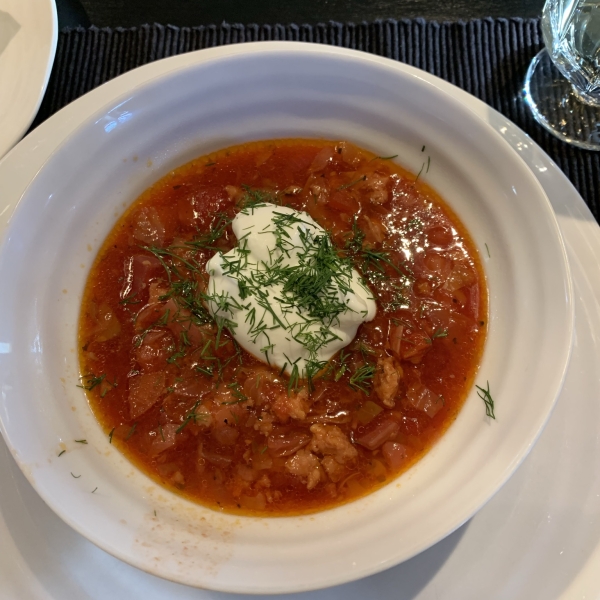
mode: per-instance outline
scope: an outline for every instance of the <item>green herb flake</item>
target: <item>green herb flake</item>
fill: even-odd
[[[365,181],[367,177],[368,176],[364,175],[363,176],[346,184],[342,185],[337,188],[338,191],[346,189],[362,181]]]
[[[137,292],[134,292],[134,293],[120,300],[119,304],[123,305],[127,305],[138,304],[142,302],[141,300],[134,298],[137,296]]]
[[[357,391],[361,391],[367,395],[370,395],[370,386],[376,371],[375,365],[368,363],[362,366],[358,369],[350,376],[349,385],[351,388]]]
[[[131,438],[135,431],[137,426],[137,422],[133,424],[127,435],[124,439],[127,441]]]
[[[82,383],[77,385],[77,387],[90,391],[101,384],[106,378],[106,373],[99,376],[92,374],[87,374],[83,375],[79,378]]]
[[[200,404],[202,400],[198,400],[194,405],[181,424],[176,431],[176,433],[180,433],[188,424],[190,421],[194,421],[194,423],[198,420],[204,419],[205,415],[201,413],[201,414],[196,413],[196,410]]]
[[[434,333],[431,338],[432,340],[440,338],[444,338],[448,336],[448,332],[447,328],[446,330],[439,329],[434,332]]]
[[[477,385],[475,386],[478,391],[478,396],[484,401],[486,409],[486,416],[490,417],[495,420],[494,407],[494,402],[489,389],[489,381],[486,381],[487,386],[485,389]]]

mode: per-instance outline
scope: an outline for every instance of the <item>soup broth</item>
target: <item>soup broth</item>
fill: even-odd
[[[483,349],[487,323],[487,289],[478,253],[467,231],[444,201],[417,176],[396,165],[393,157],[380,157],[346,142],[293,139],[247,143],[203,156],[173,171],[152,186],[121,217],[101,247],[86,284],[79,326],[81,379],[93,411],[111,441],[145,473],[176,493],[218,510],[268,516],[297,514],[320,510],[356,499],[392,481],[422,457],[455,419],[473,383]],[[318,334],[301,337],[270,312],[282,295],[266,285],[263,272],[254,288],[231,265],[226,256],[246,257],[244,239],[260,240],[261,231],[235,236],[235,218],[266,206],[289,210],[288,230],[276,229],[280,245],[266,248],[274,264],[283,254],[287,232],[304,234],[309,218],[322,228],[310,238],[320,250],[304,249],[299,258],[306,271],[276,272],[282,290],[305,290],[301,300],[286,300],[300,316],[304,306],[312,318],[323,308],[327,287],[341,270],[355,271],[377,310],[363,315],[355,336],[326,360],[315,352]],[[214,290],[206,264],[215,256],[227,264],[236,286],[236,313]],[[293,369],[300,362],[272,363],[275,349],[288,335],[298,339],[307,356],[306,369]],[[238,336],[243,322],[256,342],[256,353]],[[253,293],[263,298],[264,314],[245,304]],[[332,328],[349,309],[339,306],[327,317]]]

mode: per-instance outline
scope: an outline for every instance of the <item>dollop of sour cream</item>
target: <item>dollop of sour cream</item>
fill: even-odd
[[[238,241],[237,247],[226,253],[217,253],[207,262],[206,271],[210,275],[207,293],[209,309],[219,325],[228,328],[242,348],[273,366],[301,379],[315,375],[333,355],[352,341],[360,324],[375,317],[376,305],[372,294],[349,260],[339,256],[326,231],[306,213],[266,203],[244,208],[233,220],[232,227]]]

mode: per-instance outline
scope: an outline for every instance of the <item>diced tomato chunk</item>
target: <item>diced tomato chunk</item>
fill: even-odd
[[[102,303],[97,308],[95,316],[96,322],[96,327],[91,332],[95,342],[103,342],[108,341],[118,336],[121,331],[121,324],[114,312],[107,303]]]
[[[212,435],[215,440],[220,444],[226,446],[230,446],[235,444],[239,436],[239,431],[234,427],[227,425],[220,425],[212,430]]]
[[[226,468],[230,466],[233,460],[233,455],[229,455],[217,452],[218,451],[205,447],[203,444],[200,449],[200,456],[213,465],[222,468]]]
[[[442,248],[448,248],[454,241],[454,237],[451,228],[447,225],[439,224],[433,227],[432,227],[427,230],[427,238],[430,244],[430,245]]]
[[[332,162],[334,155],[334,149],[330,147],[325,147],[316,154],[308,168],[308,172],[311,173],[325,169],[326,166]]]
[[[124,268],[125,279],[120,296],[122,300],[126,300],[127,304],[138,304],[146,301],[147,295],[142,292],[147,291],[150,281],[165,274],[164,268],[156,257],[151,255],[137,254],[125,261]]]
[[[301,431],[293,431],[289,432],[275,432],[267,438],[267,445],[271,454],[274,456],[289,456],[293,454],[298,450],[306,446],[311,439],[311,437],[308,433]]]
[[[402,444],[395,442],[388,442],[383,443],[382,450],[383,456],[389,468],[394,471],[398,471],[402,465],[406,462],[408,455],[407,448]]]
[[[177,212],[179,221],[181,226],[186,228],[193,229],[208,226],[215,215],[220,212],[224,212],[227,208],[233,205],[233,202],[225,187],[220,185],[200,185],[182,187],[184,193],[177,199]]]
[[[408,388],[406,397],[408,404],[414,408],[422,411],[432,418],[440,411],[444,404],[444,401],[442,397],[432,391],[421,383],[414,383]]]
[[[370,425],[365,428],[365,431],[356,437],[356,442],[372,451],[378,448],[385,442],[398,433],[399,429],[399,423],[389,413],[385,413],[373,420]]]
[[[358,211],[359,205],[349,192],[343,190],[341,191],[335,191],[331,193],[329,200],[329,207],[337,211],[347,213],[353,215]]]
[[[130,418],[135,419],[139,417],[156,404],[164,392],[165,386],[165,372],[159,372],[157,373],[150,373],[138,375],[129,379],[129,393],[128,397],[130,409]]]
[[[430,337],[422,330],[416,327],[414,328],[405,328],[403,332],[402,342],[401,346],[402,358],[410,361],[416,363],[420,362],[424,354],[430,350],[432,345]]]
[[[402,324],[396,325],[391,324],[390,327],[388,339],[389,350],[398,358],[402,358],[402,352],[401,350],[404,327]]]
[[[150,456],[155,456],[176,445],[176,432],[178,428],[178,425],[169,423],[158,428],[157,434],[152,443],[149,452]]]
[[[159,213],[154,207],[144,207],[137,212],[134,217],[133,239],[137,242],[141,242],[148,245],[154,245],[163,246],[165,239],[166,229]]]
[[[134,354],[136,360],[143,371],[155,371],[167,367],[167,359],[173,354],[175,347],[173,337],[170,332],[163,330],[152,330],[145,335],[139,347],[135,349]]]

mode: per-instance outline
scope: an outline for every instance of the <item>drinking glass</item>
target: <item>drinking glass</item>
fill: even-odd
[[[600,2],[591,2],[587,0],[547,0],[543,8],[542,28],[545,47],[533,60],[527,72],[524,89],[525,99],[537,122],[562,140],[579,147],[591,150],[600,150]]]

